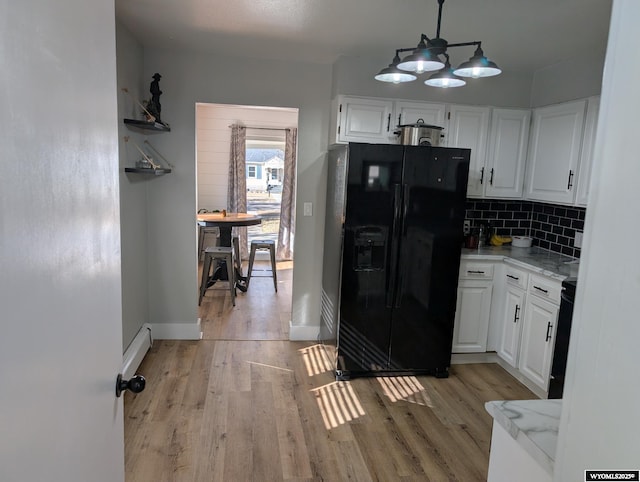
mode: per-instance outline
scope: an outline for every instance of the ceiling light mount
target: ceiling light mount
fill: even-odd
[[[431,39],[422,33],[418,45],[414,48],[402,48],[396,49],[396,54],[391,64],[379,72],[374,78],[379,81],[396,83],[413,81],[417,79],[416,74],[439,71],[424,82],[427,85],[445,88],[465,85],[465,81],[459,77],[479,78],[498,75],[502,72],[495,63],[485,57],[480,41],[476,41],[450,44],[444,39],[440,37],[441,19],[444,0],[437,0],[439,4],[436,37]],[[455,70],[451,68],[447,51],[450,47],[477,46],[475,53],[468,61],[464,62]],[[410,52],[412,53],[401,60],[399,54],[403,52]],[[439,57],[446,57],[444,61]]]

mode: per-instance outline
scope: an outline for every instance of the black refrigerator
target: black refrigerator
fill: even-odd
[[[470,149],[352,143],[345,146],[333,146],[329,153],[327,203],[323,267],[323,284],[320,338],[335,364],[335,374],[338,381],[360,376],[388,376],[406,374],[430,374],[447,378],[450,362],[465,208]]]

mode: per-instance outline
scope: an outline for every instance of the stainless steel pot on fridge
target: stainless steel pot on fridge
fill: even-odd
[[[399,130],[394,133],[400,136],[399,143],[403,145],[422,145],[439,146],[442,133],[443,127],[436,126],[425,124],[423,119],[419,119],[416,123],[412,124],[398,125]]]

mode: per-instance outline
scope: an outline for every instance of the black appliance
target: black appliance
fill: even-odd
[[[566,369],[570,335],[577,281],[576,277],[571,277],[564,280],[562,284],[561,301],[557,324],[557,329],[548,394],[548,399],[558,399],[562,398]]]
[[[336,146],[329,151],[327,207],[325,230],[321,339],[335,360],[336,379],[343,380],[359,376],[427,373],[447,378],[450,362],[463,229],[470,150],[425,146],[383,145],[352,143],[347,146]]]

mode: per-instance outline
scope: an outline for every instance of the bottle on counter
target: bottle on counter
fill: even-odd
[[[478,242],[477,244],[478,248],[484,247],[486,244],[486,226],[483,224],[481,224],[479,229],[478,238]]]

